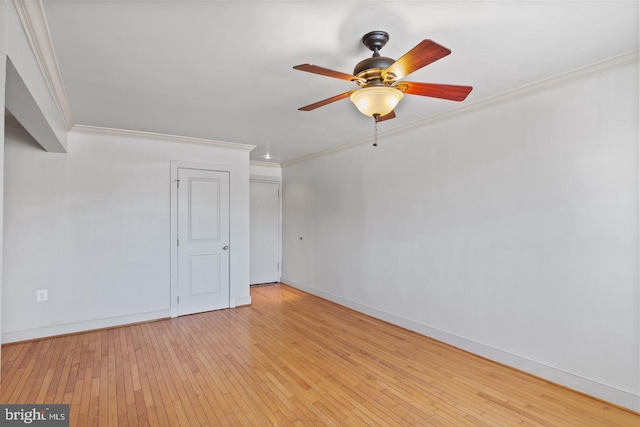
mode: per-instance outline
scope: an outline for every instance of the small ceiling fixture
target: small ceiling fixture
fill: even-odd
[[[269,147],[267,144],[266,153],[261,157],[263,158],[267,160],[273,159],[272,158],[272,157],[269,152]]]
[[[356,66],[352,75],[309,64],[304,64],[292,67],[295,69],[354,82],[359,85],[362,89],[349,91],[298,109],[302,111],[310,111],[333,102],[349,97],[361,113],[374,118],[376,122],[395,118],[394,110],[405,94],[425,96],[457,101],[463,101],[472,90],[472,86],[463,86],[399,81],[405,76],[450,54],[450,50],[430,40],[424,40],[417,45],[398,60],[380,56],[379,51],[389,41],[389,34],[384,31],[373,31],[364,35],[361,40],[364,45],[373,52],[372,57],[359,62]]]

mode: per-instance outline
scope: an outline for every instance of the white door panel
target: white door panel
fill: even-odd
[[[229,176],[227,172],[178,168],[179,185],[178,194],[178,314],[181,315],[225,308],[229,308]]]
[[[189,257],[189,272],[191,276],[188,281],[191,283],[191,296],[211,293],[220,293],[220,255],[193,255]]]

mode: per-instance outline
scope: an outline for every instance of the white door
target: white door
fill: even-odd
[[[182,315],[230,307],[229,294],[229,172],[178,168],[179,185],[178,190],[178,315]]]
[[[280,280],[279,263],[280,250],[279,246],[280,238],[280,200],[279,195],[280,183],[250,181],[250,284],[256,284],[276,282]]]

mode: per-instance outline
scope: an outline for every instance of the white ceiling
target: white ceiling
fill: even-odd
[[[452,50],[452,54],[410,75],[410,81],[470,85],[475,88],[464,103],[472,103],[515,88],[637,49],[639,45],[638,1],[493,1],[410,1],[178,1],[45,1],[44,8],[76,124],[170,134],[257,145],[250,158],[260,161],[268,145],[275,162],[286,162],[372,135],[373,120],[360,114],[348,99],[308,112],[299,112],[297,108],[358,87],[352,83],[291,69],[296,64],[311,63],[351,74],[355,64],[371,54],[359,41],[363,34],[376,29],[390,32],[390,41],[381,53],[397,59],[423,39],[430,39]],[[457,102],[407,95],[396,110],[397,118],[380,124],[382,132],[460,106]]]

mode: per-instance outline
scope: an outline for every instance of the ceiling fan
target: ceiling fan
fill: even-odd
[[[364,115],[373,117],[376,122],[387,120],[395,117],[394,109],[405,94],[417,95],[457,101],[463,101],[472,90],[472,86],[464,86],[400,81],[404,77],[413,72],[450,54],[450,50],[430,40],[424,40],[417,45],[398,60],[380,56],[379,50],[385,46],[389,39],[389,34],[384,31],[372,31],[362,36],[362,43],[373,52],[372,57],[359,62],[355,67],[352,75],[310,64],[304,64],[293,67],[294,69],[354,82],[359,85],[361,89],[349,91],[300,108],[299,111],[309,111],[348,97]]]

